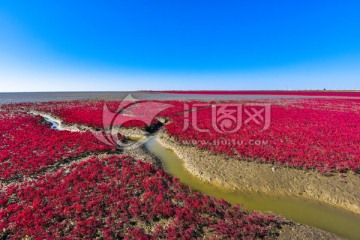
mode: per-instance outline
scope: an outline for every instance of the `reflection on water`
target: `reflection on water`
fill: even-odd
[[[305,198],[298,197],[278,196],[269,196],[264,194],[260,194],[252,192],[233,192],[224,190],[220,187],[214,186],[199,180],[198,178],[192,175],[184,168],[182,160],[172,151],[163,147],[157,142],[155,137],[152,137],[146,142],[145,147],[162,161],[165,171],[177,178],[183,183],[207,195],[213,196],[217,198],[222,198],[233,204],[239,203],[249,210],[271,211],[271,212],[283,215],[287,218],[297,222],[313,226],[349,239],[359,239],[360,233],[360,215],[354,214],[348,211]]]

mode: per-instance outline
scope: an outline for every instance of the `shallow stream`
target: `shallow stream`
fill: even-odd
[[[157,141],[154,135],[145,144],[145,148],[162,161],[164,169],[167,173],[179,179],[183,184],[187,185],[196,190],[219,199],[221,198],[232,204],[242,204],[246,209],[251,210],[270,211],[277,214],[280,214],[293,221],[311,226],[331,232],[348,239],[360,239],[360,216],[349,211],[313,200],[301,197],[279,196],[272,196],[251,192],[229,191],[217,186],[212,185],[203,181],[191,174],[187,171],[182,160],[171,150],[164,147]]]

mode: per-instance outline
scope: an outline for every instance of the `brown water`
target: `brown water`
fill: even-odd
[[[283,215],[287,218],[296,222],[308,225],[331,232],[348,239],[360,239],[360,215],[326,204],[321,203],[317,201],[301,197],[277,196],[271,196],[254,192],[228,191],[218,186],[215,186],[202,181],[188,172],[185,168],[182,160],[171,150],[165,148],[157,142],[156,137],[152,137],[145,143],[145,147],[162,161],[165,171],[178,179],[184,184],[207,195],[213,196],[217,198],[222,198],[232,204],[242,204],[246,209],[251,210],[270,211],[274,213]]]

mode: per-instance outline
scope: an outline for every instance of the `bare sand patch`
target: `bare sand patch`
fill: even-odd
[[[337,240],[344,239],[340,237],[331,233],[326,232],[322,230],[318,229],[305,225],[293,223],[288,225],[283,225],[281,230],[279,231],[279,235],[278,240],[302,240],[306,239],[321,240]]]

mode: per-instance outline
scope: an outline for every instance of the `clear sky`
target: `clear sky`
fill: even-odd
[[[101,91],[184,89],[182,90],[215,89],[241,90],[246,89],[360,89],[360,1],[305,0],[301,1],[205,1],[184,0],[144,1],[129,0],[119,1],[48,1],[2,0],[0,4],[0,92],[13,91],[80,91],[97,90]]]

